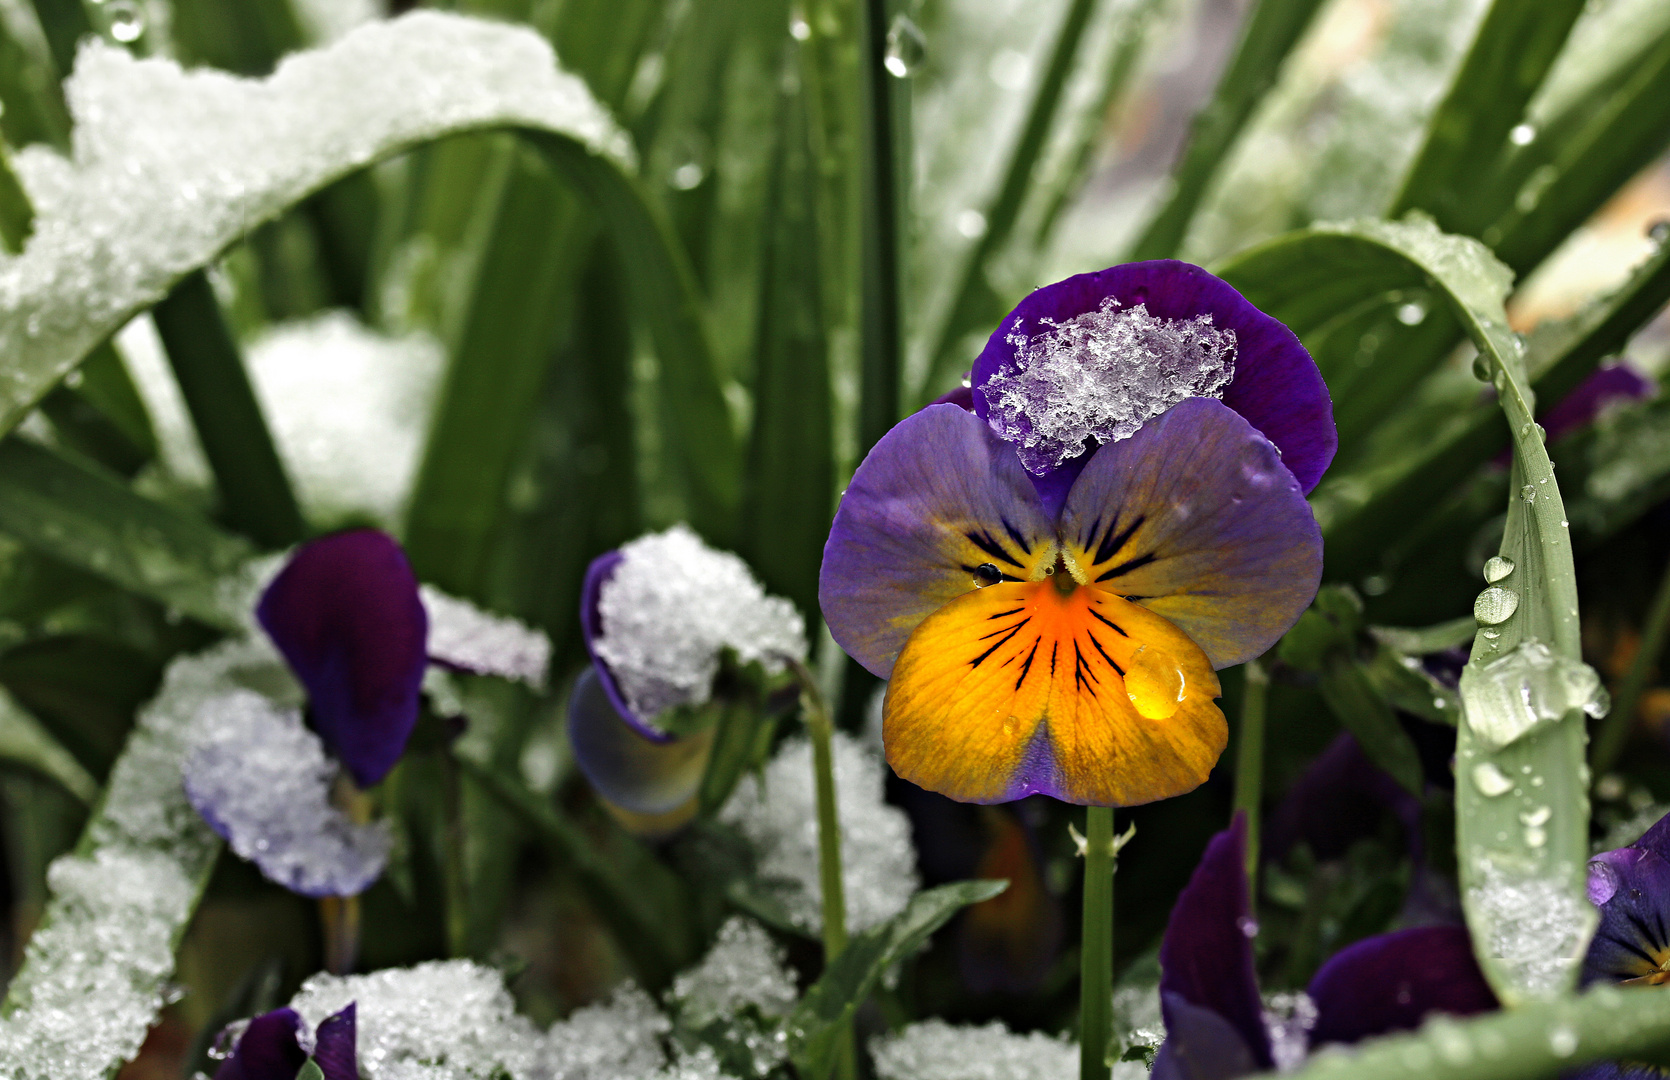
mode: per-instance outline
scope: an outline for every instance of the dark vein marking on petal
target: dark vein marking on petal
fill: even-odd
[[[1006,518],[1001,518],[1004,528],[1008,535],[1016,544],[1024,554],[1031,555],[1031,548],[1022,533],[1013,526]]]
[[[987,534],[973,530],[969,530],[964,534],[968,540],[992,557],[1002,560],[1019,569],[1024,569],[1024,566],[999,543]]]
[[[1113,527],[1117,525],[1117,517],[1110,523],[1109,528],[1097,550],[1093,560],[1093,565],[1105,562],[1120,551],[1145,521],[1145,515],[1138,515],[1130,525],[1116,535],[1112,534]]]
[[[1154,562],[1158,554],[1151,552],[1127,561],[1101,574],[1095,581],[1100,582],[1121,576]]]
[[[1030,616],[1027,616],[1011,627],[1003,627],[980,637],[978,640],[987,640],[1009,630],[1019,629],[1030,621]]]
[[[1021,612],[1025,607],[992,614],[987,617],[988,620],[992,620]]]
[[[1014,688],[1018,691],[1027,677],[1041,642],[1041,635],[1035,640],[1016,681]]]
[[[1014,636],[1021,629],[1021,625],[1017,625],[1009,631],[1008,635],[996,642],[982,654],[971,662],[971,668],[976,668],[994,652]]]
[[[1092,607],[1089,612],[1096,618],[1111,628],[1122,636],[1129,637],[1128,633],[1115,623],[1101,614]]]
[[[1086,633],[1095,648],[1109,665],[1123,678],[1125,674],[1124,669],[1111,658],[1091,631],[1087,630]]]
[[[1056,671],[1056,666],[1057,654],[1059,643],[1057,640],[1052,643],[1052,648],[1050,660],[1050,669],[1052,678]]]

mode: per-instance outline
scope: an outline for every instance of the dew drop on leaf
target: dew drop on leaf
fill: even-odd
[[[1487,561],[1483,569],[1483,574],[1487,583],[1494,584],[1502,580],[1512,573],[1515,568],[1515,564],[1511,558],[1498,555],[1491,558]]]
[[[1497,586],[1493,586],[1480,593],[1475,602],[1474,609],[1475,620],[1482,625],[1491,626],[1500,624],[1513,615],[1517,608],[1519,600],[1518,595],[1511,590]]]
[[[1513,783],[1493,762],[1484,762],[1475,766],[1471,774],[1474,785],[1480,793],[1489,798],[1497,797],[1511,790]]]

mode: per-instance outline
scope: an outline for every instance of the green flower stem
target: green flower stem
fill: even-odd
[[[324,967],[330,974],[345,975],[352,973],[358,958],[361,923],[361,910],[358,896],[328,897],[320,898],[319,905],[324,937]]]
[[[1267,703],[1268,675],[1256,659],[1244,664],[1244,691],[1241,728],[1237,753],[1233,810],[1245,813],[1247,822],[1246,861],[1248,877],[1256,895],[1259,852],[1259,832]]]
[[[1627,741],[1639,700],[1657,660],[1663,653],[1670,624],[1670,564],[1661,578],[1643,627],[1639,647],[1591,752],[1591,768],[1597,779],[1615,765]]]
[[[1115,849],[1113,808],[1093,806],[1087,808],[1081,966],[1080,1080],[1108,1080],[1112,1072],[1106,1059],[1111,1037],[1114,908],[1113,883]]]
[[[840,846],[840,834],[832,747],[833,721],[815,678],[801,662],[793,661],[792,667],[799,684],[808,733],[812,741],[819,842],[819,864],[823,914],[823,935],[826,969],[848,945]],[[851,1080],[856,1071],[856,1057],[850,1022],[840,1036],[837,1075],[843,1080]]]

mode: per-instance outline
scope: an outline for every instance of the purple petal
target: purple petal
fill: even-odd
[[[1652,852],[1663,860],[1670,861],[1670,814],[1667,814],[1651,827],[1631,846]]]
[[[1626,848],[1604,854],[1591,861],[1590,895],[1606,897],[1598,905],[1601,919],[1584,960],[1582,981],[1585,985],[1598,981],[1622,982],[1636,980],[1658,983],[1670,982],[1670,861],[1642,848]],[[1597,876],[1605,883],[1597,890]]]
[[[1246,1043],[1234,1026],[1211,1009],[1192,1005],[1179,994],[1162,992],[1161,999],[1168,1035],[1156,1056],[1150,1076],[1154,1080],[1228,1080],[1260,1071]]]
[[[359,1080],[356,1056],[356,1003],[351,1002],[340,1011],[321,1022],[316,1032],[313,1059],[320,1068],[325,1080]]]
[[[983,421],[953,405],[933,405],[905,419],[880,439],[853,476],[836,513],[820,572],[819,601],[834,640],[873,674],[887,679],[908,637],[927,616],[975,587],[973,575],[984,564],[1011,579],[1030,580],[1034,562],[1051,553],[1054,530],[1011,446],[998,438]]]
[[[189,802],[238,855],[255,863],[266,877],[291,891],[312,897],[357,895],[373,883],[387,863],[392,840],[384,827],[354,823],[330,803],[330,788],[338,767],[326,757],[318,736],[306,728],[295,710],[282,710],[258,693],[238,689],[209,700],[198,710],[196,735],[183,767],[182,782]]]
[[[299,1015],[291,1008],[282,1008],[253,1018],[240,1036],[232,1053],[216,1070],[215,1080],[293,1080],[308,1058],[297,1040],[301,1022]]]
[[[1546,440],[1551,442],[1594,421],[1604,408],[1615,402],[1644,400],[1656,394],[1657,386],[1653,381],[1637,372],[1625,362],[1600,367],[1590,374],[1554,406],[1546,411],[1539,419],[1546,431]]]
[[[1033,335],[1046,328],[1045,319],[1059,323],[1096,309],[1110,296],[1126,307],[1145,304],[1150,315],[1167,320],[1189,320],[1209,314],[1215,326],[1235,331],[1237,347],[1234,376],[1223,395],[1223,401],[1278,447],[1282,460],[1307,494],[1316,485],[1333,458],[1337,444],[1331,402],[1319,371],[1304,347],[1286,326],[1255,308],[1230,285],[1198,267],[1171,259],[1120,265],[1100,272],[1078,275],[1040,289],[1027,296],[999,326],[976,361],[971,374],[976,412],[984,419],[987,405],[980,389],[996,373],[1013,362],[1014,348],[1007,339],[1014,334]]]
[[[970,385],[960,385],[954,389],[934,400],[930,405],[939,404],[952,404],[970,412],[974,412],[973,391]]]
[[[362,788],[380,782],[401,755],[418,716],[420,688],[426,663],[427,618],[410,565],[398,544],[381,531],[364,529],[332,535],[302,546],[268,588],[256,609],[260,622],[309,694],[311,721],[334,755],[341,759]]]
[[[1173,995],[1192,1005],[1214,1012],[1235,1030],[1259,1067],[1270,1068],[1273,1064],[1256,977],[1251,936],[1254,931],[1245,866],[1246,814],[1238,812],[1229,828],[1214,836],[1173,908],[1160,947],[1162,1005],[1168,1032],[1177,1032],[1169,1002]]]
[[[1320,968],[1307,990],[1317,1007],[1317,1021],[1311,1036],[1314,1045],[1331,1042],[1348,1043],[1372,1036],[1417,1028],[1426,1015],[1435,1012],[1463,1016],[1495,1009],[1498,1003],[1477,965],[1467,931],[1463,927],[1433,926],[1413,928],[1374,936],[1344,948]]]
[[[1353,736],[1342,732],[1317,756],[1283,796],[1269,819],[1265,837],[1269,857],[1280,860],[1301,840],[1307,843],[1316,857],[1326,860],[1341,858],[1356,839],[1377,834],[1382,815],[1391,810],[1404,825],[1415,860],[1419,862],[1420,828],[1420,805],[1414,796],[1368,759]]]
[[[1648,1064],[1624,1062],[1595,1062],[1567,1075],[1564,1080],[1663,1080],[1667,1073],[1662,1069]]]
[[[1093,582],[1137,601],[1179,626],[1220,669],[1260,656],[1291,627],[1315,596],[1323,565],[1320,529],[1292,474],[1282,465],[1269,441],[1223,403],[1198,397],[1184,401],[1148,423],[1131,438],[1098,449],[1069,494],[1060,533]]]
[[[657,741],[646,738],[616,710],[595,665],[582,672],[571,693],[568,712],[570,740],[577,765],[601,797],[618,807],[639,815],[665,815],[678,810],[694,799],[704,774],[713,740],[712,729],[685,738]]]
[[[632,709],[609,666],[593,649],[593,644],[603,633],[599,604],[603,588],[626,557],[618,550],[612,550],[595,558],[589,565],[582,584],[580,615],[583,641],[602,690],[616,714],[635,730],[651,742],[666,743],[676,738],[640,716]]]

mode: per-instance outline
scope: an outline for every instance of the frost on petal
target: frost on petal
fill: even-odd
[[[606,1002],[582,1008],[552,1026],[539,1045],[536,1061],[537,1075],[550,1080],[618,1080],[625,1077],[646,1077],[659,1071],[667,1062],[661,1039],[671,1031],[671,1023],[642,990],[628,982]]]
[[[601,632],[588,643],[593,654],[607,666],[631,710],[648,720],[675,706],[705,704],[719,668],[721,649],[730,648],[742,664],[758,662],[770,673],[783,670],[788,659],[803,661],[808,653],[803,619],[788,600],[768,596],[740,557],[707,547],[687,526],[680,525],[661,533],[646,535],[620,548],[621,560],[599,590],[598,604]]]
[[[543,687],[552,646],[545,634],[511,618],[489,614],[471,604],[426,585],[420,589],[420,596],[430,618],[428,650],[431,660],[452,668],[479,674],[488,674],[521,681],[537,689]]]
[[[522,124],[563,134],[620,163],[631,161],[630,141],[577,78],[558,68],[550,45],[534,30],[435,12],[420,12],[354,29],[328,48],[290,55],[266,80],[241,79],[205,68],[187,72],[167,58],[137,58],[122,48],[93,40],[84,44],[65,90],[74,123],[71,159],[38,144],[18,153],[17,171],[37,216],[23,255],[0,260],[0,347],[15,377],[0,388],[0,418],[13,419],[90,349],[138,311],[160,300],[180,276],[211,261],[241,235],[335,179],[415,143],[487,125]]]
[[[1014,1034],[999,1020],[980,1026],[952,1025],[936,1018],[914,1023],[896,1033],[875,1039],[870,1046],[879,1080],[1070,1080],[1078,1076],[1079,1049],[1076,1043],[1040,1032]],[[1113,1080],[1134,1080],[1148,1076],[1147,1066],[1138,1061],[1120,1061],[1113,1064]]]
[[[851,931],[862,931],[901,912],[919,886],[909,821],[903,811],[884,802],[884,764],[852,736],[836,731],[833,745],[847,918]],[[809,740],[797,737],[785,743],[760,776],[745,776],[719,816],[744,834],[756,853],[758,876],[782,887],[782,901],[797,924],[816,932],[822,925],[812,750]]]
[[[1145,303],[1126,307],[1110,296],[1098,308],[1062,321],[1045,319],[1041,330],[1031,334],[1014,333],[1007,339],[1014,351],[1012,362],[992,375],[982,386],[993,431],[1014,444],[1027,471],[1040,476],[1083,452],[1089,439],[1103,444],[1129,438],[1148,420],[1188,397],[1220,397],[1233,376],[1237,339],[1233,330],[1215,327],[1211,316],[1174,320],[1150,316]]]
[[[375,881],[387,863],[391,837],[382,825],[356,825],[330,803],[330,789],[338,768],[325,754],[320,738],[305,727],[297,710],[278,708],[262,695],[246,690],[233,690],[206,703],[198,719],[195,744],[184,762],[183,779],[188,799],[237,854],[255,863],[266,877],[292,891],[310,896],[355,896]]]
[[[541,1039],[529,1020],[517,1014],[500,972],[465,960],[451,960],[351,976],[316,975],[305,983],[290,1004],[309,1025],[316,1026],[351,1003],[356,1003],[358,1052],[362,1080],[488,1080],[506,1074],[518,1080],[533,1076]]]
[[[271,327],[250,342],[247,355],[251,378],[299,497],[311,521],[330,523],[368,515],[384,528],[397,526],[414,478],[445,353],[439,341],[424,333],[393,337],[368,329],[348,312],[334,311]]]

